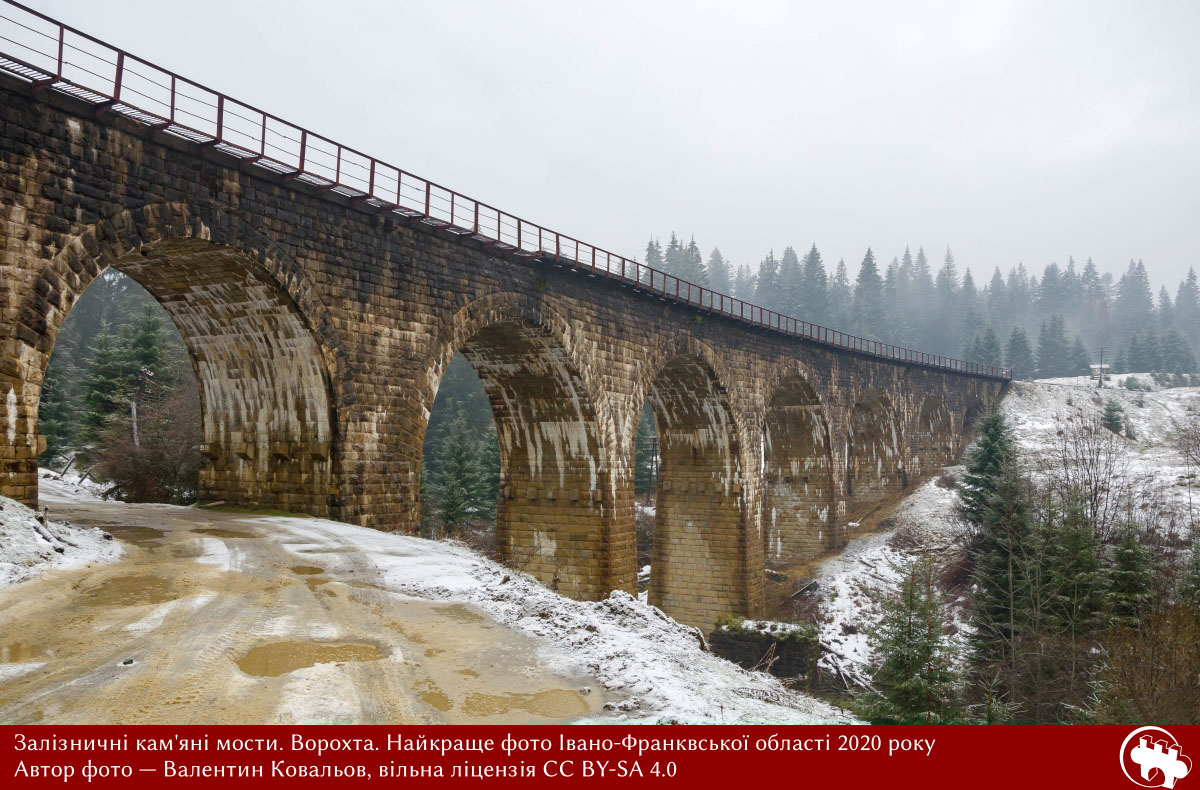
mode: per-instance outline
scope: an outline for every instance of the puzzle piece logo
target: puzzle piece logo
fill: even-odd
[[[1174,788],[1179,780],[1189,775],[1192,767],[1191,759],[1184,755],[1178,742],[1167,730],[1158,727],[1146,726],[1134,730],[1124,740],[1121,751],[1121,767],[1127,778],[1139,786],[1153,788]]]

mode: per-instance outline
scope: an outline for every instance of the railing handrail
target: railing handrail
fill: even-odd
[[[0,69],[30,82],[35,92],[52,88],[92,103],[100,114],[110,112],[131,118],[155,130],[216,148],[241,160],[240,166],[257,166],[288,180],[298,180],[320,191],[332,191],[380,211],[395,213],[512,255],[549,260],[592,275],[616,279],[676,303],[692,305],[718,315],[816,343],[889,360],[992,378],[1011,379],[1010,370],[931,354],[852,335],[789,316],[707,288],[528,221],[314,133],[121,50],[13,0],[1,2],[32,17],[23,22],[0,13]],[[48,61],[39,65],[5,50],[11,44]],[[111,77],[96,72],[100,65],[75,63],[76,53],[113,68]],[[21,39],[50,42],[54,51],[47,53]],[[34,19],[52,25],[52,33],[36,29]],[[102,49],[100,54],[80,46],[84,41]],[[186,87],[204,95],[186,93]],[[363,173],[350,175],[355,167]]]

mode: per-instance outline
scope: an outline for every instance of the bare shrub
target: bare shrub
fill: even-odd
[[[943,489],[952,490],[956,488],[958,483],[956,475],[952,473],[945,473],[935,478],[935,485]]]
[[[196,501],[200,463],[199,446],[202,439],[199,393],[190,367],[179,366],[177,383],[163,400],[142,402],[136,413],[136,423],[132,413],[113,420],[102,433],[97,447],[89,451],[89,457],[97,463],[97,478],[111,483],[106,493],[124,501],[186,504]]]

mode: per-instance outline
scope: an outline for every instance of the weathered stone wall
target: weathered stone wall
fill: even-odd
[[[513,259],[483,246],[251,168],[248,173],[220,153],[113,118],[93,119],[71,100],[48,91],[38,97],[6,78],[0,84],[0,403],[6,436],[0,457],[0,493],[36,502],[37,403],[48,357],[67,311],[95,276],[110,264],[123,268],[163,300],[189,345],[205,399],[206,496],[286,506],[387,530],[414,532],[419,524],[419,479],[424,432],[442,371],[461,350],[479,371],[497,416],[503,462],[498,544],[512,562],[571,595],[593,599],[615,588],[636,590],[632,460],[638,412],[649,397],[664,442],[652,601],[691,623],[708,626],[721,613],[756,614],[762,603],[765,550],[782,544],[772,563],[838,548],[847,524],[950,448],[961,450],[964,425],[1000,396],[1003,382],[868,358],[761,330],[547,262]],[[766,514],[773,510],[787,516],[772,535]],[[946,412],[934,414],[921,405],[936,395]]]

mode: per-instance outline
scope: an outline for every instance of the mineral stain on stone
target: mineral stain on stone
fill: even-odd
[[[277,677],[304,668],[324,663],[358,662],[379,660],[386,655],[377,646],[364,643],[325,643],[294,641],[281,641],[261,645],[250,650],[236,662],[239,668],[248,675],[259,677]]]

